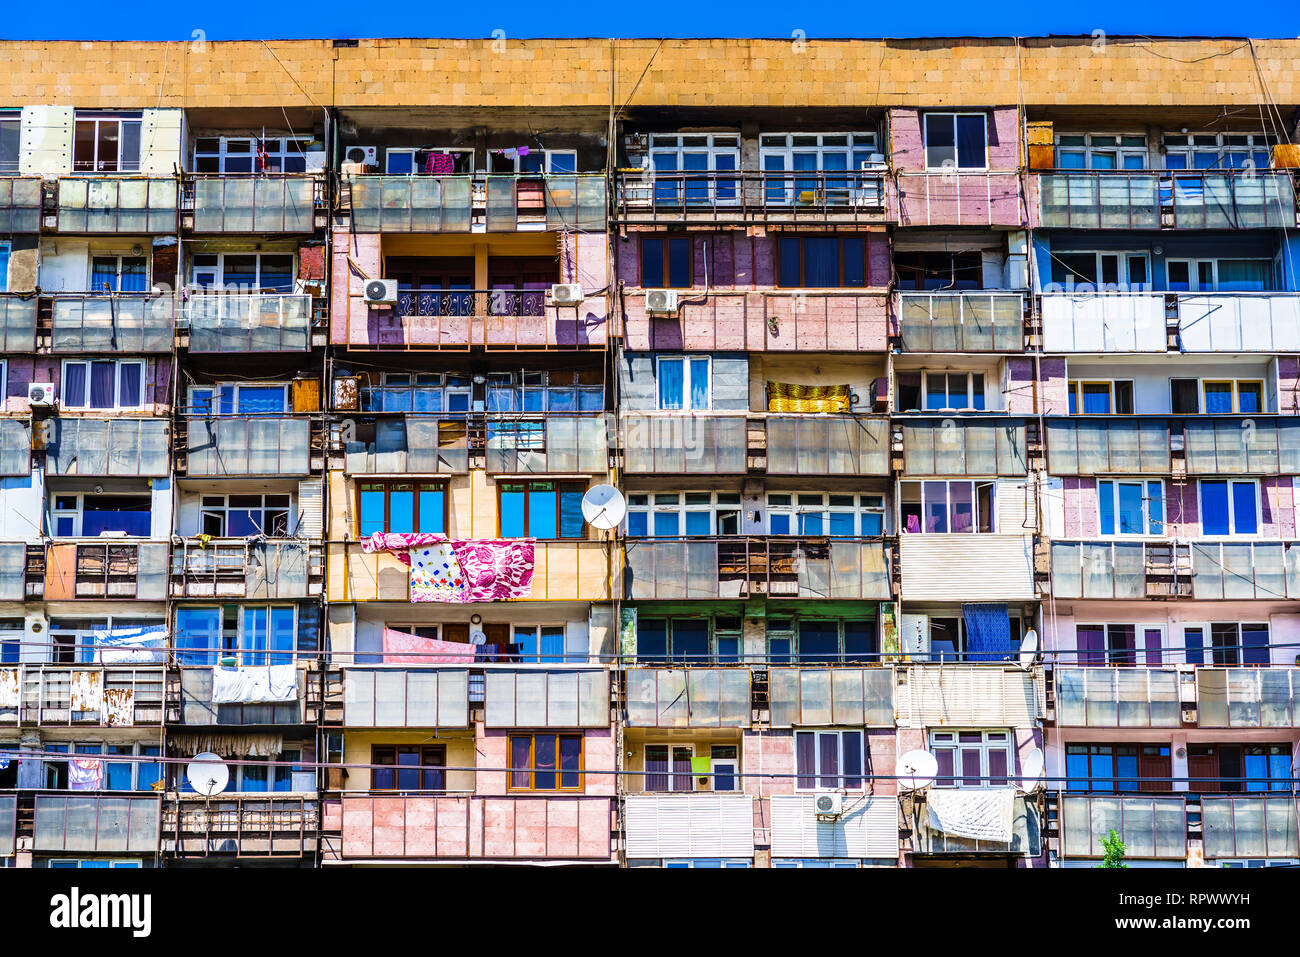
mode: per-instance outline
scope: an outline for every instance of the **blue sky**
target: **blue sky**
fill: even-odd
[[[1226,4],[1221,0],[1181,0],[1177,3],[1125,0],[1093,0],[1071,3],[1020,0],[902,3],[748,0],[736,4],[701,0],[642,0],[611,4],[535,2],[376,4],[322,0],[305,3],[200,4],[188,3],[105,5],[102,0],[64,0],[56,5],[8,0],[0,17],[0,39],[188,39],[199,29],[210,40],[261,38],[411,36],[489,37],[498,28],[509,37],[564,36],[742,36],[789,37],[798,29],[809,39],[836,37],[1087,34],[1100,29],[1109,34],[1300,37],[1300,8],[1294,1],[1269,4]]]

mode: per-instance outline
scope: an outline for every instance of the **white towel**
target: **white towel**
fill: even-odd
[[[212,703],[218,704],[295,701],[297,694],[296,665],[280,665],[230,669],[219,667],[213,669]]]
[[[16,708],[20,706],[21,697],[20,686],[20,671],[16,668],[2,668],[0,672],[0,708]]]
[[[964,838],[1009,844],[1013,837],[1012,828],[1015,790],[1011,788],[932,788],[927,791],[927,800],[930,826],[945,833]]]

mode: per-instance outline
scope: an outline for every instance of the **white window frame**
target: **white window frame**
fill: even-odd
[[[488,175],[509,175],[511,171],[516,175],[535,176],[552,174],[553,157],[557,155],[570,156],[573,160],[574,173],[577,169],[577,149],[562,149],[554,150],[531,147],[527,156],[542,155],[542,167],[540,172],[521,172],[521,158],[518,154],[510,156],[496,148],[491,148],[487,150],[488,167],[489,171],[494,164],[502,165],[507,164],[513,168],[509,171],[497,170]],[[572,173],[563,173],[559,175],[575,175]],[[444,152],[454,152],[449,149]]]
[[[1099,536],[1105,538],[1141,538],[1155,536],[1164,537],[1167,533],[1164,527],[1152,529],[1150,485],[1156,484],[1160,491],[1161,515],[1165,517],[1167,505],[1163,480],[1130,477],[1100,476],[1097,480],[1097,526]],[[1120,485],[1137,485],[1141,486],[1142,519],[1143,531],[1135,533],[1129,532],[1120,532],[1119,489]],[[1115,531],[1108,533],[1101,531],[1101,500],[1103,483],[1109,483],[1113,515],[1115,520]],[[1162,517],[1161,526],[1166,525],[1166,519]]]
[[[956,370],[923,370],[921,374],[921,411],[926,412],[955,411],[989,411],[987,386],[989,375],[983,372]],[[942,377],[944,384],[943,390],[948,403],[940,408],[931,408],[927,405],[929,380],[931,376]],[[966,380],[966,392],[963,405],[953,404],[948,381],[948,376],[964,376]],[[975,390],[974,376],[980,376],[983,380],[984,409],[977,409],[974,404]]]
[[[795,744],[795,791],[799,793],[811,793],[843,790],[854,793],[871,788],[870,747],[866,728],[849,727],[835,728],[811,727],[796,727],[793,733]],[[847,787],[843,768],[845,751],[844,733],[858,733],[860,750],[859,760],[861,782],[855,787]],[[828,734],[837,738],[837,755],[840,769],[836,774],[837,784],[830,786],[822,786],[821,751],[821,738]],[[798,769],[798,738],[799,734],[813,734],[815,739],[813,776],[814,782],[812,787],[805,786],[800,778],[808,776]]]
[[[978,111],[928,111],[923,114],[921,147],[926,171],[931,172],[949,171],[953,172],[970,171],[989,171],[988,139],[989,117],[987,113]],[[961,166],[956,130],[957,119],[962,116],[977,116],[981,118],[984,130],[984,163],[979,166]],[[930,164],[928,141],[928,130],[931,118],[946,117],[950,118],[953,126],[953,139],[954,165],[950,166],[942,165],[934,166]]]
[[[7,396],[7,367],[8,359],[0,356],[0,396]],[[0,401],[0,408],[2,408],[4,403]]]
[[[1101,278],[1104,274],[1103,261],[1107,258],[1115,258],[1118,281],[1115,285],[1122,291],[1147,292],[1153,290],[1153,283],[1150,256],[1148,252],[1140,250],[1067,250],[1059,251],[1060,255],[1079,256],[1093,255],[1094,274],[1097,278],[1096,283],[1089,279],[1080,280],[1074,273],[1069,274],[1074,280],[1072,287],[1067,280],[1067,287],[1086,291],[1112,288],[1112,284],[1104,282]],[[1132,283],[1131,267],[1133,260],[1141,260],[1145,265],[1146,283]]]
[[[1058,133],[1055,138],[1056,156],[1056,168],[1064,170],[1095,170],[1107,172],[1133,172],[1149,169],[1150,150],[1145,134],[1123,133]],[[1084,167],[1064,167],[1061,163],[1062,153],[1082,153],[1084,160]],[[1116,165],[1112,167],[1094,166],[1094,156],[1108,153],[1115,154]],[[1142,164],[1135,167],[1124,166],[1124,159],[1138,155]],[[1084,142],[1080,144],[1063,144],[1062,140],[1068,137],[1082,137]],[[1124,143],[1124,139],[1141,139],[1142,145]]]
[[[61,406],[71,409],[98,411],[137,411],[147,408],[146,393],[148,383],[146,376],[146,360],[140,359],[112,360],[96,358],[98,359],[72,359],[64,360],[61,367],[61,377],[59,398]],[[93,407],[89,404],[91,388],[91,368],[95,363],[112,362],[114,366],[114,385],[113,404],[108,407]],[[129,406],[122,404],[122,372],[126,367],[134,367],[139,370],[140,394],[140,404]],[[68,370],[74,366],[83,366],[86,370],[84,381],[85,392],[79,397],[70,396],[68,389]]]
[[[1269,156],[1263,169],[1270,169],[1272,147],[1278,140],[1273,134],[1240,132],[1202,131],[1185,134],[1172,133],[1164,135],[1162,139],[1166,161],[1165,169],[1174,172],[1207,172],[1246,168],[1227,166],[1223,162],[1229,155],[1242,155],[1253,165],[1255,153],[1264,152]],[[1195,164],[1197,154],[1215,153],[1215,162],[1212,166],[1199,168]],[[1182,169],[1167,167],[1167,156],[1183,156],[1187,165]],[[1215,139],[1214,144],[1196,143],[1196,139]],[[1229,141],[1243,137],[1247,143],[1233,143]]]
[[[151,286],[151,264],[149,255],[124,254],[113,252],[98,252],[91,250],[89,258],[86,276],[86,285],[89,292],[97,294],[105,294],[104,290],[91,288],[93,282],[95,260],[116,260],[113,288],[109,293],[116,293],[121,291],[122,268],[124,259],[143,260],[145,267],[145,291],[149,290]]]
[[[50,493],[49,512],[51,519],[50,535],[55,538],[83,538],[84,518],[84,499],[86,495],[95,494],[87,492],[61,492],[53,489]],[[74,525],[74,531],[66,534],[59,533],[56,528],[60,518],[72,518]],[[103,498],[124,497],[149,497],[148,491],[118,494],[111,493],[103,494]],[[75,506],[70,509],[58,508],[57,503],[60,498],[74,498]],[[151,536],[147,534],[138,538],[148,538]]]
[[[1207,258],[1171,258],[1166,260],[1165,267],[1166,285],[1176,294],[1218,291],[1220,286],[1219,267],[1220,262],[1233,262],[1240,261],[1260,263],[1266,265],[1269,277],[1273,275],[1273,264],[1271,260],[1255,257],[1224,257]],[[1188,278],[1188,290],[1172,290],[1173,283],[1170,274],[1171,267],[1177,264],[1187,265]],[[1208,283],[1201,281],[1201,266],[1208,266],[1211,278]],[[1265,292],[1273,290],[1266,289],[1262,290],[1249,290]]]
[[[698,201],[723,206],[740,204],[742,199],[741,170],[741,137],[739,132],[714,134],[679,132],[650,134],[647,155],[651,176],[660,174],[655,162],[656,157],[673,155],[675,169],[662,171],[665,176],[684,176],[691,173],[700,174],[735,173],[732,197],[719,199],[717,192],[717,177],[708,179],[703,183],[705,195],[687,201],[686,194],[691,189],[689,180],[681,180],[675,188],[677,201],[688,203]],[[703,154],[707,157],[705,170],[685,170],[683,160],[686,154]],[[734,165],[729,169],[718,169],[718,157],[729,157]],[[694,190],[698,195],[699,189],[697,185]],[[692,141],[688,146],[686,140]]]
[[[213,494],[201,493],[198,500],[199,510],[199,532],[202,532],[205,519],[210,515],[218,517],[223,531],[219,537],[229,537],[229,512],[234,511],[245,511],[245,508],[232,508],[229,501],[233,495],[245,495],[258,497],[262,503],[257,508],[264,516],[268,510],[278,510],[283,507],[286,514],[284,535],[270,534],[265,528],[261,530],[270,538],[279,538],[288,537],[292,532],[296,524],[297,514],[294,509],[293,493],[285,492],[258,492],[221,494]],[[269,497],[282,497],[288,500],[284,506],[266,504]],[[214,499],[221,499],[221,505],[208,503]]]
[[[87,663],[80,660],[77,653],[80,648],[93,643],[94,631],[133,627],[150,627],[155,626],[168,627],[168,616],[158,617],[150,615],[111,615],[73,615],[51,616],[48,629],[49,639],[45,646],[48,656],[44,661],[57,662],[55,650],[65,647],[72,649],[72,663]],[[89,627],[64,628],[62,622],[67,620],[89,621]],[[94,657],[94,649],[90,649],[92,661]],[[56,640],[56,636],[61,639],[67,638],[71,641]]]
[[[999,531],[998,522],[997,481],[992,479],[952,478],[926,478],[922,479],[908,479],[899,483],[900,494],[896,512],[900,533],[930,535],[976,534],[995,534]],[[945,487],[946,524],[949,530],[944,532],[925,532],[925,486],[934,483],[943,483]],[[973,515],[972,525],[970,531],[952,532],[953,518],[953,502],[949,488],[954,484],[966,484],[971,486]],[[917,485],[920,495],[921,517],[921,532],[906,532],[905,523],[902,516],[903,498],[901,493],[902,487],[909,484]],[[982,486],[988,486],[990,490],[990,530],[984,533],[979,530],[979,499],[978,488]]]
[[[216,294],[229,288],[243,292],[262,289],[262,261],[264,257],[290,257],[290,282],[296,286],[297,256],[291,250],[283,252],[246,251],[236,252],[196,253],[191,263],[190,274],[191,288],[199,290],[201,294]],[[250,287],[227,287],[225,280],[225,262],[227,257],[253,256],[256,261],[256,282]],[[197,279],[198,273],[212,273],[212,283],[204,287]],[[195,260],[202,256],[211,256],[217,259],[216,265],[199,265]],[[276,295],[290,295],[293,291],[292,287],[289,291],[276,293]]]
[[[143,137],[143,119],[141,111],[102,111],[74,111],[73,138],[71,156],[74,175],[83,175],[92,176],[104,173],[139,173],[145,148]],[[81,123],[93,123],[95,127],[94,140],[95,146],[92,170],[79,170],[75,169],[76,159],[76,126]],[[118,156],[115,167],[111,169],[101,168],[101,162],[98,152],[100,127],[108,124],[116,124],[118,128]],[[124,139],[123,124],[133,124],[139,126],[139,152],[132,161],[125,162],[121,152]]]
[[[472,175],[475,171],[475,151],[471,148],[434,147],[390,147],[385,149],[385,175],[424,175],[422,171],[417,171],[415,157],[418,152],[445,153],[451,155],[469,157],[469,168],[467,174],[452,174],[456,175]],[[391,168],[391,159],[397,155],[405,155],[410,157],[411,173],[394,173]]]
[[[694,354],[656,356],[655,394],[656,408],[660,410],[678,413],[698,411],[709,411],[712,407],[712,357],[708,355]],[[668,409],[662,405],[662,372],[664,363],[680,362],[682,366],[682,394],[680,408]],[[695,361],[704,360],[707,378],[705,393],[705,404],[701,406],[692,405],[693,387],[693,368]]]
[[[255,414],[238,412],[240,390],[244,388],[272,388],[279,387],[283,393],[283,412],[264,413],[270,415],[290,414],[292,408],[288,382],[263,382],[252,381],[246,382],[234,382],[224,381],[202,385],[190,385],[187,397],[187,410],[192,414],[206,414],[196,412],[195,394],[205,392],[209,392],[211,405],[219,405],[220,390],[225,387],[232,387],[234,391],[232,399],[233,411],[227,414],[234,416]],[[208,414],[214,416],[221,415],[218,409],[211,409]]]
[[[661,514],[672,514],[677,516],[678,537],[694,537],[697,533],[686,533],[686,515],[691,514],[707,514],[709,518],[709,530],[698,535],[717,535],[728,534],[719,531],[719,514],[735,512],[736,535],[741,534],[742,502],[740,493],[685,490],[679,492],[667,491],[629,493],[628,518],[633,514],[645,515],[646,524],[646,537],[656,537],[654,516]],[[687,502],[688,496],[709,496],[709,502]]]
[[[675,751],[682,750],[688,751],[693,759],[696,755],[694,742],[673,742],[649,741],[644,745],[642,753],[643,763],[642,770],[646,772],[642,792],[654,794],[673,793],[692,793],[697,790],[694,770],[689,774],[690,785],[689,789],[680,789],[676,788],[674,767]],[[662,791],[651,791],[648,787],[648,749],[663,747],[668,751],[667,789]]]
[[[861,168],[853,165],[854,154],[866,152],[870,154],[879,153],[876,133],[858,131],[854,132],[834,132],[760,133],[760,168],[765,172],[785,172],[793,175],[802,172],[828,172],[824,167],[824,156],[828,153],[847,153],[846,172],[852,173]],[[818,161],[817,170],[795,171],[791,162],[795,153],[804,154],[816,154]],[[783,163],[782,170],[767,170],[766,161],[768,157],[782,157]],[[794,145],[795,138],[812,137],[817,139],[816,145]],[[826,137],[846,137],[846,144],[825,144]],[[785,145],[775,145],[769,142],[777,137],[784,137]]]
[[[264,172],[277,173],[284,172],[284,160],[291,156],[304,156],[304,167],[307,148],[313,141],[313,137],[283,133],[273,133],[263,138],[259,136],[196,136],[192,157],[195,170],[201,157],[207,159],[216,158],[218,162],[218,172],[223,175],[254,175]],[[247,173],[229,173],[226,168],[228,159],[249,159],[251,168]],[[268,170],[258,169],[258,151],[257,146],[259,142],[265,144],[268,158]],[[199,149],[199,141],[218,138],[219,143],[217,152]],[[231,150],[230,146],[237,143],[248,145],[247,151]],[[289,144],[296,142],[301,144],[301,150],[290,149]]]
[[[873,537],[863,531],[863,517],[869,514],[881,515],[882,535],[886,533],[884,517],[884,494],[864,494],[860,496],[843,493],[772,492],[766,496],[764,526],[767,534],[777,536],[845,537]],[[853,531],[846,536],[835,535],[830,532],[832,514],[848,514],[853,516]],[[804,530],[804,515],[820,514],[823,531],[814,533]],[[788,516],[790,530],[786,532],[774,531],[772,520],[773,516]],[[831,503],[834,498],[849,498],[854,504]]]
[[[741,776],[740,765],[741,746],[737,744],[709,744],[710,767],[709,790],[718,793],[739,793],[744,790]],[[726,769],[732,778],[734,786],[729,789],[721,789],[717,787],[718,771],[720,767]],[[720,747],[730,747],[736,751],[736,756],[729,758],[721,758],[713,756],[713,751]]]
[[[1197,479],[1197,490],[1198,519],[1201,529],[1201,536],[1215,540],[1230,539],[1240,539],[1253,540],[1263,536],[1262,503],[1261,497],[1262,491],[1260,480],[1227,476]],[[1223,482],[1227,488],[1227,496],[1229,531],[1226,535],[1205,532],[1204,517],[1205,513],[1203,495],[1203,485],[1208,482]],[[1233,491],[1233,485],[1251,485],[1254,491],[1255,521],[1256,533],[1243,533],[1235,531],[1237,524],[1236,506]]]
[[[103,764],[129,764],[132,787],[128,789],[116,789],[100,788],[97,793],[108,795],[140,793],[154,793],[150,787],[142,789],[138,786],[140,779],[139,770],[143,761],[133,760],[139,758],[154,758],[162,781],[166,779],[165,749],[148,741],[74,741],[69,743],[68,762],[79,759],[88,760],[98,760]],[[107,746],[131,746],[131,754],[107,754]],[[141,747],[158,747],[158,755],[142,755]],[[107,769],[101,767],[101,784],[106,783]],[[99,751],[85,752],[76,750],[85,747],[97,747]]]
[[[998,728],[946,728],[930,730],[929,747],[932,754],[941,749],[954,751],[953,768],[954,777],[962,777],[962,752],[976,750],[980,753],[980,782],[974,785],[955,780],[945,782],[936,780],[932,786],[948,788],[956,787],[1005,788],[1016,780],[1016,766],[1017,748],[1012,729]],[[1007,758],[1007,782],[994,782],[990,780],[989,754],[994,751],[1005,751]],[[960,742],[959,737],[963,733],[981,733],[981,742]],[[992,739],[990,735],[1003,735],[1003,740]]]
[[[1080,378],[1067,380],[1067,387],[1069,391],[1067,397],[1067,408],[1069,398],[1074,397],[1076,412],[1070,414],[1083,415],[1130,415],[1134,412],[1123,413],[1117,412],[1117,383],[1129,383],[1130,400],[1135,402],[1135,380],[1129,379],[1106,379]],[[1102,413],[1089,413],[1083,411],[1083,389],[1085,385],[1091,386],[1100,385],[1108,385],[1109,395],[1109,411]]]

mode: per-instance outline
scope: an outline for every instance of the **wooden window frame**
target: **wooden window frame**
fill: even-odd
[[[523,486],[523,520],[525,537],[536,537],[527,534],[531,527],[531,486],[538,484],[550,484],[555,486],[556,506],[555,518],[556,538],[543,540],[566,541],[586,541],[585,531],[577,536],[562,536],[563,527],[561,523],[563,495],[564,491],[576,491],[580,488],[584,495],[589,485],[582,481],[555,479],[524,479],[497,482],[497,494],[498,516],[497,520],[498,536],[504,538],[508,537],[501,531],[501,522],[503,513],[502,497],[511,486]]]
[[[360,538],[361,508],[361,499],[363,486],[383,486],[384,496],[384,531],[391,531],[391,494],[394,486],[411,486],[414,492],[413,511],[413,521],[417,529],[420,524],[420,486],[436,486],[442,493],[442,534],[448,534],[449,524],[449,516],[450,482],[445,479],[382,479],[376,480],[355,481],[354,485],[353,498],[355,510],[355,532]]]
[[[507,767],[514,769],[506,772],[507,792],[566,793],[583,793],[585,789],[585,735],[581,733],[548,733],[539,732],[528,734],[510,734],[507,739]],[[534,785],[537,772],[536,761],[536,740],[540,737],[554,737],[556,742],[556,766],[553,772],[542,772],[555,774],[556,787],[547,789],[539,789]],[[560,751],[561,739],[577,739],[579,743],[578,762],[578,784],[574,787],[564,787],[562,783],[564,771],[560,767]],[[527,767],[515,769],[513,764],[514,742],[521,739],[527,740],[529,744]],[[528,776],[528,786],[515,785],[515,773],[526,772]]]
[[[694,287],[695,277],[694,265],[695,261],[693,235],[684,233],[665,233],[661,234],[644,234],[640,237],[639,250],[639,263],[641,286],[647,288],[689,289]],[[671,275],[669,245],[673,240],[681,240],[687,243],[687,275],[685,284],[673,284]],[[665,283],[661,286],[647,287],[645,283],[647,254],[647,246],[652,243],[659,243],[662,276]]]
[[[870,254],[872,239],[868,234],[778,234],[773,245],[774,278],[776,289],[836,289],[865,290],[871,288]],[[832,239],[836,241],[838,258],[837,285],[829,287],[807,285],[805,243],[811,239]],[[845,282],[845,242],[855,238],[862,242],[862,284],[849,286]],[[794,286],[782,284],[782,246],[785,239],[799,243],[799,284]]]
[[[397,775],[402,766],[397,763],[398,754],[404,750],[413,750],[419,753],[419,769],[420,783],[424,784],[425,774],[434,773],[428,769],[441,767],[441,773],[443,777],[443,787],[431,789],[421,787],[413,790],[422,793],[445,793],[447,789],[447,756],[445,744],[400,744],[396,745],[371,745],[370,791],[381,794],[398,793],[415,793],[411,790],[399,788],[397,784]],[[393,788],[379,788],[375,782],[382,752],[392,752],[393,761],[391,765],[383,765],[393,769]],[[431,761],[426,758],[427,753],[441,758],[441,766],[436,759]]]

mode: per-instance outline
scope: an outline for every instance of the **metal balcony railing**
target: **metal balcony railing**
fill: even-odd
[[[886,206],[886,172],[882,171],[814,171],[792,172],[756,171],[659,172],[622,171],[616,174],[615,216],[619,221],[662,223],[680,222],[827,223],[883,223]]]
[[[42,199],[42,177],[24,177],[9,175],[0,175],[0,235],[38,233],[41,225]]]
[[[171,567],[171,597],[176,598],[197,598],[300,599],[318,594],[324,573],[324,546],[301,539],[211,539],[201,544],[195,539],[184,539],[173,547]]]
[[[306,295],[251,293],[220,293],[190,295],[182,310],[188,326],[189,338],[188,348],[191,353],[222,352],[244,352],[253,353],[306,351],[310,349],[314,312],[313,297]]]
[[[169,294],[137,293],[56,293],[49,298],[50,348],[55,352],[163,353],[171,351],[175,313],[175,298]]]
[[[81,176],[65,176],[58,179],[57,216],[57,230],[61,233],[83,233],[164,234],[177,232],[179,201],[179,182],[173,177],[121,176],[107,177]]]
[[[1148,797],[1084,794],[1061,792],[1057,797],[1059,811],[1060,855],[1069,858],[1099,858],[1105,855],[1103,844],[1113,829],[1126,845],[1126,856],[1131,858],[1180,860],[1187,858],[1188,809],[1185,797]]]
[[[227,174],[185,174],[182,207],[195,233],[313,233],[316,225],[316,211],[324,209],[325,178],[321,173],[277,173]]]
[[[1264,600],[1300,599],[1300,542],[1239,542],[1205,541],[1186,543],[1167,541],[1054,541],[1051,546],[1053,596],[1057,598],[1138,599],[1150,597],[1187,597],[1203,600],[1259,599]]]
[[[316,853],[321,827],[320,802],[317,798],[292,795],[267,795],[256,797],[220,797],[216,799],[169,799],[162,806],[162,852],[181,858],[233,855],[240,858],[297,858]]]
[[[1016,226],[1024,224],[1020,173],[1013,171],[943,169],[938,171],[898,171],[897,176],[897,223],[906,226],[950,225],[973,226]]]
[[[152,855],[158,851],[160,799],[155,796],[128,796],[105,792],[82,794],[41,792],[34,795],[33,848],[39,852],[139,853]]]
[[[3,680],[16,681],[19,695],[17,708],[0,708],[0,724],[29,724],[45,727],[128,727],[157,726],[163,723],[165,663],[154,664],[119,665],[81,664],[23,663],[0,667],[0,672],[13,672]]]
[[[169,547],[167,542],[133,542],[101,538],[79,541],[55,540],[45,545],[44,596],[47,601],[74,599],[135,599],[145,601],[166,601],[166,575]]]
[[[39,422],[33,446],[45,449],[48,475],[166,477],[169,472],[169,420],[158,418],[123,417],[117,418],[59,415]]]
[[[901,292],[896,294],[896,333],[900,337],[903,350],[909,352],[1011,352],[1019,354],[1024,351],[1024,296],[1019,293],[989,292]]]
[[[38,298],[33,294],[0,293],[0,349],[7,353],[34,353],[36,349],[36,334],[38,307]]]
[[[1223,415],[1166,418],[1100,415],[1049,419],[1047,423],[1048,468],[1052,475],[1143,474],[1170,475],[1172,451],[1183,453],[1188,475],[1254,474],[1259,475],[1295,474],[1300,468],[1300,420],[1263,414],[1257,416]]]
[[[187,452],[186,473],[191,476],[275,475],[305,475],[311,471],[312,423],[307,416],[271,415],[245,415],[241,416],[190,416],[187,421]]]
[[[360,232],[470,232],[476,225],[488,232],[513,231],[521,227],[604,229],[606,224],[605,178],[603,173],[573,174],[481,174],[384,176],[380,175],[345,175],[339,205],[351,213],[353,229]]]

